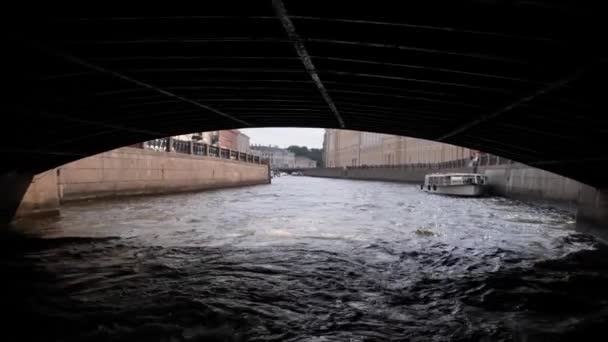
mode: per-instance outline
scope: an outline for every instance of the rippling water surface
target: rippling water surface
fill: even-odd
[[[578,337],[598,341],[608,317],[608,252],[591,237],[574,232],[572,215],[553,209],[540,208],[501,198],[452,198],[421,193],[413,185],[282,176],[270,185],[180,195],[85,203],[65,206],[59,218],[20,222],[1,238],[3,332],[11,340],[76,340],[235,341],[499,341],[568,341]]]

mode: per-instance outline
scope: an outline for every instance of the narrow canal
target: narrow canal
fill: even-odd
[[[608,319],[608,252],[591,237],[574,232],[572,215],[550,208],[540,208],[501,198],[453,198],[426,194],[407,184],[326,179],[290,176],[276,179],[269,185],[169,196],[134,198],[67,205],[59,218],[24,221],[1,235],[0,263],[3,271],[1,297],[5,340],[124,341],[382,341],[393,340],[446,341],[569,341],[576,337],[599,341]]]

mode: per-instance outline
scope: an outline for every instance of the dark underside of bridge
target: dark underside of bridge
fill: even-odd
[[[100,14],[22,15],[5,13],[3,57],[5,94],[1,144],[3,174],[36,173],[91,154],[149,139],[194,131],[252,127],[309,127],[340,128],[388,133],[436,140],[486,151],[562,174],[595,186],[606,186],[607,157],[604,145],[607,130],[605,82],[608,76],[605,49],[606,21],[602,10],[582,6],[580,1],[380,1],[271,1],[199,2],[197,9],[183,9],[172,4],[155,15]]]

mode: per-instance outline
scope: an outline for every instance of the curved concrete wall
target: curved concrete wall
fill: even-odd
[[[67,164],[59,169],[58,181],[60,198],[62,202],[92,198],[148,194],[153,194],[200,190],[268,183],[268,173],[266,165],[249,163],[210,157],[161,152],[131,148],[121,148]]]
[[[525,165],[516,163],[517,164],[489,166],[480,167],[479,172],[487,174],[489,183],[492,185],[494,193],[508,197],[517,199],[547,202],[552,202],[558,204],[562,207],[571,211],[576,211],[578,201],[583,184],[574,180],[546,171]]]
[[[22,199],[16,212],[16,216],[47,214],[58,213],[60,202],[58,191],[57,169],[51,169],[51,170],[44,172],[33,177]]]
[[[582,185],[580,182],[549,172],[521,164],[514,164],[508,164],[479,167],[477,171],[488,176],[489,183],[492,187],[493,193],[507,197],[533,201],[549,202],[575,212]],[[339,168],[322,168],[303,171],[304,175],[319,177],[342,178],[366,180],[378,180],[422,183],[426,174],[437,172],[473,172],[473,168],[446,169],[403,167],[388,167],[354,168],[343,169]]]
[[[30,185],[17,212],[18,217],[40,212],[56,211],[61,202],[98,198],[135,195],[160,194],[270,183],[267,165],[202,156],[163,152],[126,147],[82,159],[36,176]]]

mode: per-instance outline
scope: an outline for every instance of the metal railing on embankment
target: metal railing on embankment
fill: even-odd
[[[186,141],[169,138],[160,138],[133,145],[132,147],[158,151],[178,153],[190,155],[213,157],[257,164],[268,164],[268,160],[249,154],[242,152],[219,147],[193,141]]]

